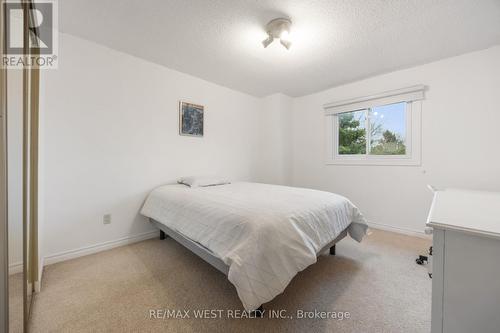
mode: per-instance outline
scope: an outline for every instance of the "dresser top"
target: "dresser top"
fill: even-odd
[[[478,191],[455,189],[448,189],[440,191],[436,191],[434,197],[427,221],[427,225],[434,228],[455,230],[500,238],[500,193],[496,192]]]

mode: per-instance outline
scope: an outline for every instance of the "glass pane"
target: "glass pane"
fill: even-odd
[[[370,127],[370,154],[377,155],[406,155],[406,147],[405,143],[406,139],[406,102],[392,104],[380,106],[372,108],[369,113]]]
[[[343,155],[352,154],[366,154],[366,110],[361,110],[357,111],[349,112],[338,114],[339,128],[339,140],[338,153]]]

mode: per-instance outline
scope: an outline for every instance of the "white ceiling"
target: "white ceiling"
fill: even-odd
[[[279,92],[292,96],[304,95],[347,82],[500,44],[500,0],[253,0],[64,0],[59,2],[60,30],[215,83],[258,96],[263,96]],[[260,42],[266,37],[264,26],[270,19],[286,15],[293,20],[292,47],[289,52],[276,42],[264,50]]]

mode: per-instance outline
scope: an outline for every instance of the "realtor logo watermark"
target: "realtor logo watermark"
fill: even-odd
[[[49,0],[28,2],[20,1],[14,2],[8,1],[3,3],[6,16],[6,54],[2,56],[2,65],[8,68],[40,68],[53,69],[57,68],[58,58],[57,11],[57,2]],[[29,49],[25,53],[24,44],[24,24],[25,6],[27,6],[28,16],[28,35]]]
[[[256,310],[255,312],[249,312],[242,309],[149,309],[149,319],[159,319],[163,320],[176,319],[253,319],[259,317],[256,312],[260,311],[260,318],[297,320],[306,320],[310,319],[317,320],[338,320],[336,321],[350,320],[352,317],[350,311],[322,311],[317,309],[309,310],[298,309],[293,312],[288,312],[284,309]]]

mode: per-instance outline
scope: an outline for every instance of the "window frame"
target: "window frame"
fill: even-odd
[[[425,87],[421,85],[385,92],[375,95],[357,98],[326,104],[324,105],[326,129],[326,164],[341,165],[384,165],[407,166],[417,166],[421,164],[421,110]],[[339,114],[363,110],[367,114],[365,118],[365,127],[368,134],[370,127],[370,120],[368,116],[371,108],[401,102],[406,102],[405,114],[406,118],[405,141],[406,155],[373,155],[369,153],[370,149],[369,136],[366,137],[367,143],[367,154],[338,154],[339,132]]]

